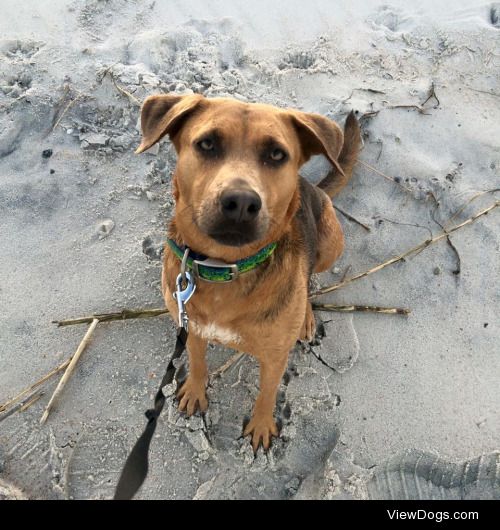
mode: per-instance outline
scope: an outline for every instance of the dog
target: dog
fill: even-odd
[[[278,386],[287,366],[289,352],[298,340],[312,340],[315,333],[315,321],[308,295],[310,274],[328,270],[342,253],[344,244],[343,232],[330,200],[349,182],[361,144],[359,124],[351,111],[342,130],[337,123],[321,115],[225,98],[208,99],[198,94],[182,95],[164,94],[150,96],[144,101],[141,112],[142,141],[136,152],[140,154],[168,135],[176,150],[177,162],[172,182],[175,205],[175,215],[168,229],[169,244],[165,248],[162,276],[162,290],[167,308],[175,321],[179,310],[174,295],[183,250],[187,248],[193,253],[191,273],[197,275],[196,290],[186,307],[189,320],[188,348],[189,374],[177,394],[180,409],[189,415],[207,409],[206,387],[208,374],[205,356],[208,342],[215,342],[252,355],[258,360],[260,369],[260,387],[251,418],[242,434],[249,435],[255,453],[261,444],[266,451],[278,430],[274,417]],[[333,167],[316,187],[299,175],[299,168],[314,155],[324,155]],[[229,264],[223,281],[207,281],[200,272],[207,257],[207,263]],[[206,272],[216,273],[222,269],[207,267]]]

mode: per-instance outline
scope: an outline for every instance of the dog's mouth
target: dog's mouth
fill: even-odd
[[[260,231],[256,225],[256,223],[230,223],[225,222],[212,227],[206,231],[207,235],[219,243],[225,245],[237,247],[242,246],[257,241],[260,237]]]
[[[235,247],[239,247],[259,241],[264,237],[270,224],[268,211],[264,208],[252,215],[247,215],[245,220],[245,215],[240,216],[232,215],[233,211],[224,212],[220,205],[220,201],[216,200],[205,203],[198,211],[198,215],[193,216],[193,220],[201,231],[219,244]]]

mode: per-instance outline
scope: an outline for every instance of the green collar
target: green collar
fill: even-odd
[[[278,243],[271,243],[252,256],[239,260],[232,264],[226,263],[220,260],[209,258],[190,250],[187,262],[187,268],[193,271],[195,276],[209,282],[229,282],[237,278],[241,274],[252,270],[265,261],[271,256]],[[182,260],[186,247],[179,247],[172,239],[168,239],[167,243],[177,257]]]

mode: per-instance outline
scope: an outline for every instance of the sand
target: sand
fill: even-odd
[[[166,91],[233,97],[322,113],[341,122],[353,108],[361,119],[365,141],[361,159],[400,182],[389,181],[361,164],[335,204],[367,225],[370,231],[339,215],[346,234],[346,251],[335,267],[315,280],[323,286],[374,266],[437,233],[454,212],[480,191],[500,188],[499,108],[500,4],[471,1],[377,2],[342,1],[278,2],[171,2],[3,0],[0,36],[0,403],[5,401],[72,355],[85,332],[84,326],[55,329],[50,320],[133,307],[160,307],[162,302],[159,286],[164,229],[174,207],[169,188],[176,155],[167,141],[148,154],[137,156],[139,103],[149,94]],[[325,322],[316,345],[295,348],[277,400],[283,435],[268,454],[254,458],[248,441],[237,439],[258,389],[258,366],[247,356],[211,382],[207,420],[180,417],[170,396],[153,444],[151,473],[139,496],[145,498],[386,498],[391,497],[500,498],[500,482],[495,470],[500,460],[499,326],[500,216],[498,209],[450,237],[456,252],[445,240],[406,260],[322,297],[321,302],[406,307],[413,311],[409,317],[368,314],[318,314]],[[37,498],[110,498],[124,459],[139,434],[174,341],[174,328],[167,317],[100,325],[46,425],[37,424],[56,382],[44,388],[45,394],[26,411],[0,416],[0,473],[4,484],[0,494]],[[455,219],[458,223],[496,200],[493,192],[477,198]],[[208,353],[210,369],[215,372],[233,353],[215,346]],[[304,168],[304,175],[316,182],[328,165],[318,157]]]

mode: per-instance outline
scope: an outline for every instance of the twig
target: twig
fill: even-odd
[[[354,94],[355,91],[363,91],[375,94],[387,94],[383,91],[377,89],[358,87],[360,88],[355,88],[353,89],[348,97],[342,101],[344,103],[350,100]]]
[[[83,95],[80,93],[77,97],[73,99],[69,102],[56,122],[52,128],[51,131],[52,132],[57,128],[63,118],[69,110],[78,100],[82,98]]]
[[[418,105],[413,104],[410,104],[406,105],[391,105],[386,108],[393,109],[404,108],[409,109],[413,109],[417,110],[420,114],[429,115],[431,115],[429,113],[425,112],[425,109]]]
[[[453,251],[457,259],[457,265],[456,269],[451,272],[455,275],[459,275],[461,271],[461,258],[457,248],[456,247],[449,236],[447,236],[447,242],[450,247]]]
[[[79,324],[90,323],[95,319],[99,320],[100,322],[104,322],[114,320],[121,320],[153,317],[168,313],[168,309],[164,308],[158,308],[154,309],[140,309],[136,310],[124,309],[119,312],[96,314],[75,319],[68,319],[59,321],[55,320],[51,322],[57,325],[59,327]]]
[[[357,90],[360,91],[364,91],[376,94],[386,94],[386,92],[377,89],[369,88],[365,88],[359,87],[361,88],[355,88],[354,87],[353,92]]]
[[[435,90],[435,86],[434,83],[431,83],[431,85],[427,99],[423,102],[421,106],[424,107],[426,103],[430,101],[431,99],[435,99],[437,103],[437,106],[433,108],[437,108],[440,104],[440,101],[436,94]]]
[[[479,192],[472,196],[468,201],[452,214],[452,216],[448,219],[447,224],[449,223],[455,218],[462,213],[465,208],[471,203],[478,198],[486,194],[494,193],[500,191],[500,188],[493,188],[495,189],[491,189]]]
[[[41,391],[37,392],[32,396],[20,407],[19,412],[23,412],[26,410],[40,399],[45,393],[44,391]]]
[[[91,316],[88,316],[75,319],[70,319],[58,321],[51,321],[59,326],[58,327],[90,323],[95,319],[102,323],[108,321],[154,317],[169,313],[168,310],[163,308],[155,309],[136,309],[138,310],[124,309],[119,312],[95,314]],[[39,382],[24,391],[17,397],[21,397],[53,375],[67,366],[71,359],[70,358]],[[10,402],[0,406],[0,413],[10,404]],[[350,264],[344,272],[343,281],[351,266]],[[369,307],[367,306],[344,306],[347,307]],[[231,366],[230,359],[227,368]],[[219,372],[214,372],[214,375]],[[238,359],[235,358],[234,362]]]
[[[383,151],[383,141],[381,140],[378,140],[369,142],[371,144],[376,144],[380,145],[380,149],[376,159],[376,163],[377,162],[379,161]]]
[[[220,376],[225,372],[245,355],[245,353],[236,353],[227,361],[221,367],[217,368],[214,372],[209,375],[214,378]]]
[[[22,400],[22,398],[41,385],[58,373],[63,370],[70,364],[71,358],[69,358],[60,365],[41,378],[37,381],[21,392],[18,395],[1,405],[0,406],[0,413],[3,412],[16,403]]]
[[[112,72],[109,71],[105,73],[111,77],[113,83],[118,91],[127,97],[131,102],[140,107],[142,105],[141,101],[132,94],[122,87],[117,83],[114,76]]]
[[[461,223],[445,231],[440,234],[429,239],[410,249],[398,256],[390,259],[368,270],[348,278],[342,282],[321,289],[315,292],[311,293],[310,298],[318,296],[338,289],[354,281],[372,274],[386,267],[402,260],[410,255],[422,250],[431,245],[448,236],[448,235],[473,222],[477,219],[500,205],[500,201],[497,201],[487,208],[482,210],[473,216]]]
[[[315,351],[314,348],[310,347],[309,348],[309,352],[313,354],[313,356],[325,366],[331,370],[336,372],[337,371],[334,367],[329,364],[322,358],[320,354]]]
[[[379,114],[380,110],[375,110],[377,111],[369,111],[361,115],[360,120],[365,119],[367,119],[375,116]]]
[[[455,254],[457,261],[457,265],[456,269],[452,271],[453,274],[458,276],[461,271],[461,258],[457,248],[455,246],[448,234],[447,238],[447,243]],[[435,213],[438,207],[439,207],[439,203],[436,199],[433,193],[431,191],[431,195],[434,199],[436,203],[436,207],[430,214],[433,220],[442,230],[446,232],[445,226],[438,221],[435,217]]]
[[[399,182],[393,177],[389,176],[372,166],[366,162],[358,159],[357,162],[376,173],[390,181],[398,185],[404,189],[409,193],[413,195],[413,190],[407,187]]]
[[[353,265],[349,264],[344,271],[343,275],[342,276],[341,281],[344,281],[347,275],[352,267],[352,266]]]
[[[484,90],[477,89],[469,87],[464,87],[472,91],[485,94],[496,97],[500,97],[500,94]]]
[[[485,190],[477,193],[472,196],[468,201],[452,214],[452,216],[447,220],[446,224],[448,224],[465,210],[465,208],[475,200],[480,197],[487,194],[498,192],[500,191],[500,188],[495,188],[493,189]],[[447,237],[447,242],[454,252],[457,258],[457,269],[452,273],[456,275],[460,274],[461,270],[461,259],[458,250],[452,241],[450,237]],[[441,223],[436,220],[433,214],[432,215],[433,220],[445,231],[447,231],[446,226],[441,225]]]
[[[43,425],[48,417],[53,404],[62,391],[74,370],[79,359],[86,347],[94,330],[99,322],[98,318],[94,318],[84,337],[80,343],[67,368],[55,390],[40,420],[40,424]]]
[[[412,223],[408,223],[397,221],[392,220],[388,218],[379,216],[374,217],[374,218],[379,220],[388,222],[392,224],[403,226],[409,226],[419,228],[426,229],[430,235],[430,237],[432,237],[432,233],[431,229],[425,226],[417,224]]]
[[[411,310],[406,308],[393,308],[374,306],[370,306],[352,305],[344,306],[328,304],[312,304],[313,309],[317,310],[339,312],[371,312],[387,314],[392,314],[407,315],[411,313]]]
[[[348,219],[364,228],[365,230],[370,231],[371,231],[370,227],[355,218],[350,214],[344,211],[338,207],[334,205],[334,208],[338,211],[344,216]]]
[[[18,412],[21,412],[25,410],[30,406],[35,403],[38,399],[44,395],[44,391],[39,391],[34,392],[25,399],[16,404],[0,415],[0,423],[7,419],[9,417]]]

